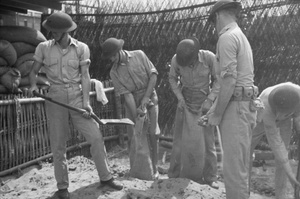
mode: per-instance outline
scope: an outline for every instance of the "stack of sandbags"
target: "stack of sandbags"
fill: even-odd
[[[28,27],[20,26],[1,26],[0,29],[0,93],[16,93],[21,92],[20,88],[29,86],[29,74],[32,68],[34,61],[33,57],[36,47],[40,42],[47,41],[43,34],[39,31]],[[38,85],[49,85],[48,79],[44,76],[38,76]]]

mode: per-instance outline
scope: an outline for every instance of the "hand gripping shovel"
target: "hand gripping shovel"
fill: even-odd
[[[115,125],[119,124],[120,125],[134,125],[134,124],[131,120],[127,118],[117,119],[101,119],[98,117],[92,112],[91,115],[92,118],[101,125],[110,124]],[[35,91],[33,91],[33,94],[38,97],[40,97],[51,102],[64,107],[82,114],[87,112],[86,111],[86,110],[75,107],[73,107],[69,105],[56,101],[49,97],[43,95]]]

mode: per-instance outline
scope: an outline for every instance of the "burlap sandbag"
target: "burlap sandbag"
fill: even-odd
[[[18,91],[18,87],[20,83],[21,76],[20,72],[16,69],[14,68],[9,68],[11,69],[0,77],[0,83],[10,91],[8,92],[10,92],[14,93]]]
[[[13,42],[11,43],[15,50],[17,54],[17,56],[18,58],[23,55],[26,54],[30,53],[34,53],[35,51],[36,46],[29,44],[25,42]]]
[[[149,147],[148,140],[147,136],[149,128],[149,122],[147,114],[143,115],[145,116],[138,116],[136,120],[135,126],[134,133],[132,137],[130,151],[131,155],[133,164],[130,169],[130,176],[133,177],[144,180],[153,180],[154,177],[152,163],[150,156],[150,152]]]
[[[0,38],[1,38],[10,42],[25,42],[34,46],[36,46],[41,42],[46,41],[46,39],[44,35],[39,31],[35,29],[23,26],[1,26],[0,31]]]
[[[28,53],[23,55],[17,59],[15,64],[14,65],[15,68],[17,68],[22,64],[27,61],[34,61],[34,57],[33,59],[34,53]]]
[[[0,56],[0,67],[7,67],[8,65],[8,63],[5,59]]]
[[[13,65],[16,62],[17,58],[17,54],[14,48],[10,42],[6,40],[0,40],[0,53],[1,57],[5,59],[8,65],[9,66]],[[0,37],[1,39],[1,35]]]
[[[29,75],[29,74],[32,69],[32,68],[34,61],[30,60],[26,60],[26,61],[19,65],[14,67],[15,68],[19,70],[21,74],[21,77],[25,77]]]
[[[6,73],[12,68],[9,67],[0,67],[0,77]]]

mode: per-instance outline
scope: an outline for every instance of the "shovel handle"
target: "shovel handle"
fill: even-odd
[[[35,91],[33,91],[33,94],[38,97],[40,97],[46,100],[59,105],[69,109],[77,112],[82,114],[87,112],[86,110],[79,108],[68,105],[54,100],[51,98],[39,93]],[[121,119],[117,121],[113,122],[110,121],[110,123],[121,124],[131,125],[135,124],[131,121],[127,121],[125,117],[123,120]],[[100,120],[100,119],[95,113],[91,112],[90,114],[91,118],[93,118],[98,124],[103,125],[105,124],[105,121],[104,122]],[[102,119],[104,120],[106,119]]]
[[[41,94],[35,91],[33,91],[33,94],[38,97],[40,97],[44,99],[59,105],[69,109],[77,112],[82,114],[87,112],[86,110],[75,107],[62,103],[59,102],[54,100],[51,98]],[[97,116],[92,112],[91,115],[92,118],[96,120],[99,124],[103,124]]]

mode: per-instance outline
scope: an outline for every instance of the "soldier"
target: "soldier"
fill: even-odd
[[[67,163],[66,158],[66,142],[67,135],[70,129],[69,124],[69,120],[71,120],[75,128],[86,137],[87,142],[91,144],[91,154],[96,166],[102,185],[107,185],[114,189],[121,190],[123,186],[115,182],[109,170],[106,151],[102,134],[99,129],[98,123],[89,117],[89,113],[92,112],[89,99],[90,83],[89,67],[90,63],[90,52],[87,45],[71,37],[69,33],[77,28],[76,24],[68,14],[61,12],[56,12],[49,16],[42,24],[51,34],[53,39],[41,43],[37,46],[34,57],[35,61],[32,70],[30,74],[31,92],[39,90],[36,84],[36,77],[41,68],[49,80],[50,86],[48,96],[60,102],[68,104],[75,107],[82,108],[86,110],[85,118],[80,114],[50,102],[46,102],[46,113],[49,120],[50,140],[54,163],[54,170],[58,191],[54,194],[53,198],[65,199],[69,199],[70,195],[68,191],[69,184]]]
[[[299,184],[294,175],[288,159],[288,146],[289,146],[292,133],[292,126],[294,126],[297,133],[300,133],[300,86],[297,85],[290,82],[282,83],[267,88],[263,90],[259,97],[265,108],[258,111],[257,118],[257,125],[253,131],[251,146],[251,154],[253,153],[254,149],[259,142],[263,135],[266,135],[269,145],[274,153],[276,169],[275,176],[275,193],[276,199],[281,199],[286,198],[287,179],[289,179],[292,184]],[[250,165],[250,175],[251,173],[251,167]],[[293,120],[294,125],[291,124]]]
[[[215,54],[207,50],[201,50],[198,39],[192,38],[182,40],[177,46],[176,53],[173,57],[171,63],[171,67],[169,75],[169,81],[172,89],[178,100],[178,104],[176,113],[175,126],[173,134],[173,146],[171,156],[170,167],[167,175],[171,178],[181,177],[188,178],[200,183],[207,183],[212,187],[218,189],[217,176],[217,160],[215,144],[214,130],[213,126],[199,127],[197,121],[201,115],[206,113],[211,106],[217,95],[217,79],[215,71],[216,63]],[[211,92],[210,85],[212,80],[214,80],[213,88]]]
[[[241,3],[231,0],[219,0],[213,6],[210,13],[209,20],[214,23],[219,38],[217,43],[216,54],[218,64],[218,68],[220,76],[219,82],[220,86],[220,90],[216,100],[207,115],[209,125],[219,126],[222,138],[223,156],[223,171],[226,193],[226,197],[230,199],[249,199],[248,185],[250,150],[252,131],[256,124],[256,110],[251,107],[255,98],[258,93],[258,89],[254,84],[254,70],[252,50],[250,45],[246,37],[236,22],[238,17],[239,12],[242,8]]]
[[[153,178],[158,178],[157,161],[158,163],[158,135],[161,133],[158,125],[158,100],[155,88],[158,73],[153,64],[142,50],[127,51],[123,49],[124,40],[115,38],[108,38],[102,45],[102,59],[109,59],[112,63],[112,67],[110,73],[111,78],[117,95],[124,96],[126,117],[136,122],[137,117],[140,113],[147,112],[149,120],[148,126],[143,128],[148,132],[142,132],[148,135],[150,153],[150,157],[152,162],[153,174]],[[133,147],[131,148],[132,140],[134,132],[134,128],[131,126],[127,128],[128,132],[128,146],[130,154],[130,165],[132,169],[134,164],[133,157],[137,151],[134,151]]]

